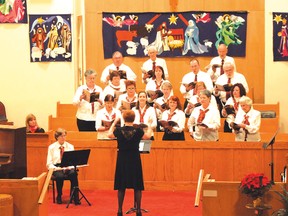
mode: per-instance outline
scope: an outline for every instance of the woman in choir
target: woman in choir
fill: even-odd
[[[249,97],[245,96],[242,96],[239,101],[239,102],[241,109],[239,109],[236,115],[235,120],[235,121],[230,123],[230,125],[233,129],[233,131],[235,134],[235,140],[238,141],[259,141],[261,140],[260,135],[260,131],[259,133],[261,122],[261,113],[258,111],[253,109],[252,101]]]
[[[210,103],[211,99],[211,92],[208,90],[202,90],[200,93],[199,100],[201,104],[201,106],[195,107],[190,116],[187,123],[187,126],[189,130],[191,136],[197,141],[218,141],[218,130],[220,126],[220,114],[218,109],[217,106],[213,105]]]
[[[155,110],[154,108],[150,106],[147,100],[147,93],[144,91],[140,91],[138,94],[138,100],[136,105],[137,106],[132,109],[135,113],[135,118],[134,123],[135,125],[139,125],[143,124],[146,126],[151,119],[152,123],[151,121],[151,127],[153,131],[156,128],[157,124],[157,120]],[[154,140],[154,136],[152,131],[152,134],[151,139]]]
[[[235,118],[236,115],[239,109],[241,109],[240,104],[239,106],[239,101],[241,97],[246,95],[246,91],[244,87],[241,83],[237,83],[233,85],[231,89],[231,97],[228,98],[223,109],[222,110],[222,116],[226,118],[225,122],[225,126],[227,123],[228,127],[224,127],[224,132],[232,132],[232,131],[229,125],[230,125],[231,122],[234,122]],[[226,108],[228,110],[228,114],[226,110]]]
[[[135,115],[134,111],[130,110],[124,110],[122,116],[126,125],[122,127],[115,128],[115,124],[113,123],[109,131],[108,138],[117,138],[117,148],[118,148],[115,174],[114,185],[114,190],[118,190],[118,211],[117,216],[123,216],[123,212],[122,208],[126,189],[130,188],[134,189],[134,199],[136,203],[136,216],[142,216],[141,207],[142,190],[144,190],[144,185],[141,160],[139,149],[140,140],[145,139],[150,139],[152,131],[151,126],[149,121],[148,126],[147,132],[144,132],[143,129],[133,127],[133,123],[135,119]]]
[[[153,103],[159,96],[159,94],[157,94],[157,90],[160,91],[162,90],[160,88],[165,79],[164,69],[160,66],[156,66],[155,68],[155,72],[151,79],[150,79],[146,85],[145,91],[148,92],[149,98],[149,103]]]
[[[104,97],[109,94],[113,96],[114,96],[114,101],[116,106],[118,99],[119,95],[123,94],[126,90],[125,81],[122,79],[120,79],[120,75],[118,71],[112,71],[109,76],[110,81],[108,85],[104,88],[103,93],[103,95]]]
[[[76,112],[78,130],[81,131],[95,131],[95,122],[97,111],[102,108],[101,106],[103,101],[102,88],[96,85],[95,82],[96,75],[97,75],[95,71],[91,69],[88,69],[84,74],[86,83],[77,89],[73,99],[73,105],[77,106],[77,114]],[[87,99],[87,92],[91,94],[97,94],[99,98],[93,101],[91,103],[88,97]]]
[[[104,101],[104,108],[100,109],[97,113],[96,118],[96,123],[95,128],[96,126],[96,131],[100,132],[103,131],[108,131],[110,127],[115,120],[116,119],[121,119],[121,112],[118,110],[114,108],[114,97],[111,95],[109,94],[105,96]]]
[[[34,114],[28,114],[26,117],[26,133],[45,133],[45,130],[39,126],[37,122],[36,117]]]
[[[127,110],[127,109],[130,110],[134,107],[136,106],[137,99],[136,86],[136,82],[131,80],[126,80],[125,83],[126,89],[126,93],[120,95],[118,100],[117,102],[116,109],[119,109],[120,111]]]
[[[185,114],[181,109],[181,104],[179,98],[176,96],[171,96],[168,101],[168,103],[169,109],[163,112],[161,120],[159,121],[161,126],[160,125],[160,130],[164,130],[164,134],[162,138],[162,140],[185,140],[184,133],[185,123],[186,119]]]
[[[196,83],[194,90],[195,94],[191,95],[190,98],[187,98],[188,105],[184,111],[186,115],[186,116],[190,116],[194,108],[201,105],[199,97],[200,97],[200,92],[203,90],[207,89],[205,83],[201,81],[200,81]],[[213,105],[217,107],[217,103],[215,98],[214,95],[211,95],[211,99],[210,103]]]

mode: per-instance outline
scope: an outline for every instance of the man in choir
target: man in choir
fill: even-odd
[[[142,68],[142,82],[146,84],[151,78],[148,72],[151,71],[154,73],[156,68],[156,66],[160,66],[163,68],[165,76],[165,79],[169,80],[169,76],[167,67],[166,62],[164,59],[160,58],[157,57],[157,50],[155,46],[149,46],[148,51],[148,53],[149,59],[143,63]]]
[[[217,98],[218,96],[221,102],[223,106],[224,104],[225,106],[226,101],[231,95],[231,89],[233,85],[237,83],[241,83],[244,87],[246,91],[246,95],[249,91],[249,88],[246,80],[243,74],[239,73],[235,71],[235,66],[233,63],[229,62],[225,62],[223,66],[224,74],[220,75],[216,81],[215,83],[214,94]],[[221,110],[219,106],[220,111],[223,110],[221,106]],[[224,89],[221,87],[225,87]]]
[[[57,204],[62,204],[62,191],[64,179],[69,179],[71,183],[70,191],[71,193],[74,187],[78,187],[78,179],[77,174],[73,166],[65,167],[60,167],[61,162],[63,154],[66,151],[72,151],[74,150],[74,146],[66,141],[66,139],[67,131],[61,128],[58,128],[55,132],[54,136],[56,140],[57,141],[50,145],[49,144],[47,156],[47,161],[46,165],[47,169],[54,169],[53,176],[56,181],[57,195]],[[74,194],[74,203],[75,205],[79,205],[81,204],[79,198],[79,191],[75,189]]]
[[[102,83],[108,84],[110,79],[110,72],[115,71],[117,71],[125,74],[126,72],[126,77],[121,76],[122,79],[136,81],[137,76],[136,75],[129,66],[128,66],[123,63],[124,59],[122,53],[118,51],[117,51],[113,53],[112,58],[113,63],[105,67],[105,68],[103,71],[100,79]]]
[[[215,83],[218,77],[224,73],[223,66],[225,62],[230,62],[234,64],[235,66],[235,62],[233,58],[234,57],[227,56],[228,51],[228,47],[224,44],[220,44],[218,47],[217,52],[218,50],[218,56],[214,57],[210,62],[210,64],[206,67],[207,71],[207,72],[210,76],[213,82],[214,83]]]
[[[213,88],[213,84],[211,79],[210,77],[207,73],[200,70],[200,65],[198,60],[196,59],[192,59],[190,62],[191,72],[188,73],[183,76],[180,88],[180,91],[183,95],[186,100],[184,105],[184,109],[186,108],[187,104],[187,98],[191,98],[192,95],[196,93],[193,89],[198,81],[201,81],[205,83],[206,89],[212,92]],[[191,87],[190,87],[192,84],[192,90]]]
[[[250,98],[246,96],[242,96],[239,101],[241,108],[237,113],[235,119],[235,121],[230,123],[230,126],[235,134],[235,140],[238,141],[259,141],[261,140],[260,135],[260,131],[259,133],[261,122],[261,113],[258,111],[253,109],[252,102]]]

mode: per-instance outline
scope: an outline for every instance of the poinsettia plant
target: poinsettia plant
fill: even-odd
[[[251,173],[244,177],[241,182],[239,188],[241,192],[242,193],[247,195],[253,198],[261,197],[270,189],[272,185],[268,178],[262,173]]]

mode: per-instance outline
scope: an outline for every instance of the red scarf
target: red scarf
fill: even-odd
[[[144,116],[146,112],[147,108],[146,110],[146,105],[145,105],[143,113],[141,113],[141,110],[139,106],[139,110],[137,111],[139,111],[140,119],[140,123],[144,123]]]
[[[29,126],[29,130],[31,133],[35,133],[35,132],[38,128],[38,126],[34,126],[34,127]]]

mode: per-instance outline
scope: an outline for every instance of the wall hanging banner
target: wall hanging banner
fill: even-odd
[[[273,49],[274,61],[288,61],[288,29],[287,25],[288,13],[278,13],[274,12],[273,15]]]
[[[158,55],[164,57],[187,56],[217,56],[217,46],[222,43],[226,44],[229,48],[229,55],[245,57],[247,20],[247,12],[196,12],[154,13],[103,13],[103,36],[104,58],[111,58],[113,52],[118,50],[122,52],[124,56],[133,56],[142,57],[147,55],[147,48],[153,44],[158,50]]]
[[[27,0],[0,0],[0,23],[27,23],[27,8],[26,4]]]
[[[71,15],[45,15],[29,15],[29,26],[30,46],[31,50],[30,55],[30,61],[32,62],[53,61],[67,61],[71,62],[72,56],[72,44],[71,21]]]

